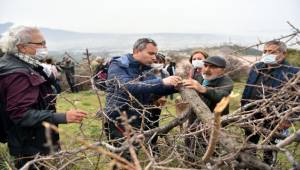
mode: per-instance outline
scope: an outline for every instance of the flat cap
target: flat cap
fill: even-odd
[[[226,66],[226,61],[223,57],[217,56],[212,56],[208,57],[208,58],[204,60],[204,63],[212,64],[213,65],[221,68],[225,68]]]

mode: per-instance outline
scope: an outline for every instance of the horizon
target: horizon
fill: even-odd
[[[129,1],[115,0],[87,0],[83,1],[57,0],[44,0],[41,6],[40,1],[34,0],[29,0],[25,1],[19,0],[2,0],[0,9],[1,23],[10,22],[20,25],[28,25],[69,31],[81,33],[98,33],[121,34],[157,34],[161,33],[172,34],[178,34],[182,33],[187,34],[207,34],[238,35],[263,36],[275,36],[289,32],[291,28],[285,21],[289,21],[297,27],[300,22],[300,13],[298,9],[300,2],[296,0],[288,0],[284,1],[280,0],[246,0],[242,1],[236,0],[224,0],[220,1],[216,0],[205,1],[191,0],[186,1],[178,0],[167,0],[163,1],[155,0],[150,1],[142,0],[133,0]]]
[[[26,26],[31,26],[36,27],[40,29],[48,29],[56,31],[64,31],[73,33],[86,34],[111,34],[128,35],[141,35],[150,34],[148,35],[155,34],[182,34],[189,35],[187,34],[194,35],[217,35],[234,36],[246,36],[248,35],[237,34],[221,33],[203,32],[195,32],[197,33],[189,32],[150,32],[140,33],[122,32],[83,32],[70,30],[58,28],[46,27],[31,25],[23,25]],[[6,22],[0,22],[0,25],[8,24],[12,24],[9,28],[22,25],[24,24],[19,24],[12,22],[8,21]],[[250,34],[249,36],[251,36]]]

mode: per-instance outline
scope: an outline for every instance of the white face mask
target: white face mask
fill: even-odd
[[[163,69],[163,64],[156,63],[152,63],[154,64],[151,64],[151,67],[155,69],[160,69],[158,70]]]
[[[48,52],[47,48],[37,48],[36,50],[35,59],[39,60],[43,60],[48,56]]]
[[[203,60],[192,60],[192,64],[194,68],[201,68],[205,65],[204,64]]]
[[[271,54],[263,54],[261,60],[261,62],[264,62],[266,64],[276,64],[277,63],[276,59],[277,55]]]

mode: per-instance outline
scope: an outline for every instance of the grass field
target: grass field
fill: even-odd
[[[93,91],[82,91],[79,93],[64,93],[60,95],[57,101],[57,108],[58,112],[64,112],[70,109],[80,109],[84,110],[88,112],[88,118],[84,120],[82,124],[75,124],[59,125],[60,129],[66,133],[61,133],[61,142],[63,150],[71,150],[81,145],[80,143],[74,139],[81,137],[84,137],[88,142],[93,143],[100,140],[105,140],[105,136],[102,132],[102,123],[100,119],[96,118],[95,114],[99,107],[99,103],[97,98]],[[108,168],[109,159],[102,156],[98,157],[100,158],[93,157],[90,159],[86,159],[75,165],[70,169],[95,169],[96,166],[100,170]],[[237,109],[240,105],[240,100],[242,91],[244,87],[244,83],[235,83],[234,93],[239,94],[239,96],[235,98],[230,101],[230,110],[232,111]],[[172,113],[173,117],[170,117],[161,122],[161,124],[165,124],[176,116],[175,113],[174,100],[172,101],[168,101],[167,108],[163,110],[163,115],[171,115],[166,113]],[[291,166],[286,159],[282,154],[279,154],[279,158],[283,170]],[[293,145],[289,148],[296,156],[298,161],[300,161],[300,147]],[[7,149],[5,145],[0,145],[0,151],[1,157],[9,159],[9,155],[7,153]],[[102,107],[105,103],[104,93],[100,92]],[[7,166],[4,160],[1,162],[0,169],[6,169]],[[140,154],[140,159],[142,160],[144,154]],[[294,128],[295,129],[299,129],[299,125]],[[170,133],[177,133],[174,131]],[[294,129],[291,127],[291,131]]]

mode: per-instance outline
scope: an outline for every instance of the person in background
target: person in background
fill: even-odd
[[[165,54],[164,56],[162,53],[157,53],[156,55],[156,59],[152,65],[153,69],[154,69],[154,73],[157,77],[161,78],[165,78],[171,75],[169,73],[166,69],[163,68],[166,66]]]
[[[108,70],[109,62],[105,63],[105,61],[103,57],[98,56],[92,63],[91,67],[92,67],[93,74],[94,78],[94,82],[97,89],[105,91],[106,87],[107,74]]]
[[[203,81],[202,70],[204,66],[204,60],[208,58],[210,56],[205,51],[201,50],[195,50],[197,51],[193,51],[189,59],[189,62],[192,64],[193,68],[192,72],[190,76],[191,78],[195,80],[199,83],[202,83]],[[197,140],[192,137],[188,137],[186,138],[185,139],[185,143],[188,149],[186,150],[188,151],[192,151],[194,155],[196,152],[200,152],[198,148],[198,151],[196,145]],[[188,121],[187,126],[190,132],[191,131],[192,132],[197,130],[197,126],[201,123],[197,120],[197,116],[194,114],[193,114],[189,117]],[[177,96],[175,102],[180,105],[180,104],[182,101],[181,96]],[[191,158],[192,156],[188,158],[191,162],[193,159]]]
[[[195,51],[191,54],[191,55],[189,59],[190,62],[193,66],[194,70],[192,74],[192,78],[198,81],[198,82],[202,82],[203,80],[202,73],[202,69],[204,66],[204,60],[210,56],[204,51],[202,50],[197,50]]]
[[[51,74],[52,73],[54,78],[53,85],[55,89],[56,94],[60,94],[61,93],[60,80],[60,74],[57,68],[53,63],[53,59],[51,57],[47,57],[45,60],[46,67],[50,70],[51,70]]]
[[[91,63],[91,70],[92,68],[93,75],[95,75],[103,68],[105,64],[104,65],[105,61],[104,58],[100,56],[97,56]]]
[[[176,64],[173,60],[172,58],[168,57],[166,57],[166,61],[165,68],[164,68],[169,74],[169,76],[171,76],[175,75]],[[169,96],[172,101],[174,97],[173,94],[170,94]]]
[[[161,108],[165,105],[166,101],[166,97],[164,96],[159,95],[151,94],[149,99],[152,99],[152,103],[153,107],[148,109],[148,112],[146,113],[145,126],[145,130],[153,129],[159,127],[159,121],[161,113]],[[165,65],[165,56],[161,53],[157,53],[156,55],[156,59],[153,64],[151,64],[155,77],[160,78],[158,79],[163,79],[169,76],[169,73],[165,70],[163,68]],[[151,138],[151,140],[147,142],[149,143],[152,151],[152,153],[157,159],[159,156],[159,152],[160,152],[157,146],[157,144],[158,136],[156,135]]]
[[[60,67],[62,68],[65,73],[65,74],[67,81],[72,93],[77,93],[79,91],[77,85],[76,87],[75,75],[74,77],[75,73],[75,66],[74,62],[72,62],[71,58],[67,56],[66,56],[61,63]]]

